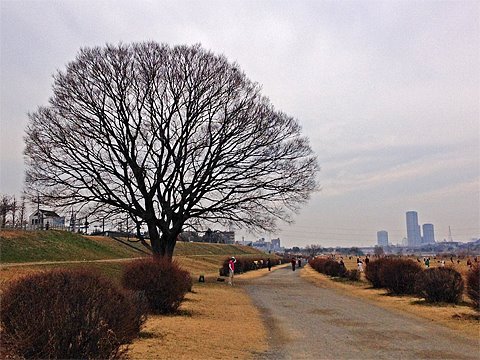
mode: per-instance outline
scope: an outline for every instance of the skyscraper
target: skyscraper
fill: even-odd
[[[434,228],[433,224],[423,224],[422,228],[423,230],[423,243],[430,244],[436,243],[435,242],[434,232]]]
[[[388,246],[388,232],[384,230],[377,232],[377,242],[378,246]]]
[[[408,211],[406,214],[407,237],[408,246],[412,246],[412,247],[421,245],[421,238],[420,227],[418,223],[418,215],[416,211]]]

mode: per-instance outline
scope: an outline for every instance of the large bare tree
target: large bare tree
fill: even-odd
[[[147,225],[153,254],[172,256],[178,234],[189,225],[194,226],[204,223],[234,224],[247,229],[274,230],[277,220],[291,221],[292,216],[317,187],[315,176],[318,169],[316,158],[295,119],[275,109],[266,97],[261,95],[259,86],[247,78],[237,65],[196,45],[174,47],[150,42],[82,49],[74,61],[54,76],[53,95],[47,105],[30,114],[26,135],[27,185],[32,196],[40,195],[42,202],[63,206],[81,204],[128,213],[139,229],[142,224]]]

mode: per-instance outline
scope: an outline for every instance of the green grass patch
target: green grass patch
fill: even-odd
[[[2,263],[36,262],[49,261],[71,261],[108,259],[137,257],[143,255],[140,251],[127,246],[109,238],[100,238],[88,237],[66,231],[52,230],[46,231],[3,231],[0,235],[0,258]]]

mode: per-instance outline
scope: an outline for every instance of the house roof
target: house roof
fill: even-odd
[[[45,218],[46,217],[61,217],[54,211],[39,209],[39,210]],[[30,216],[37,216],[38,214],[38,210],[37,210]]]

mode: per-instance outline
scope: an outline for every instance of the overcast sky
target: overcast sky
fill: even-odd
[[[24,179],[23,138],[28,113],[45,104],[51,95],[52,75],[73,60],[81,47],[151,40],[171,44],[200,44],[216,53],[223,53],[229,60],[237,62],[251,80],[258,82],[275,107],[298,119],[316,152],[321,168],[318,178],[322,188],[301,211],[293,226],[283,226],[282,232],[261,235],[267,238],[280,237],[283,245],[363,246],[375,244],[377,230],[388,230],[391,243],[398,243],[406,236],[405,211],[418,210],[420,224],[433,222],[437,241],[447,238],[450,225],[454,240],[465,241],[480,236],[480,1],[474,1],[163,1],[0,1],[1,15],[0,193],[20,194]],[[257,239],[257,235],[246,235],[246,239]]]

